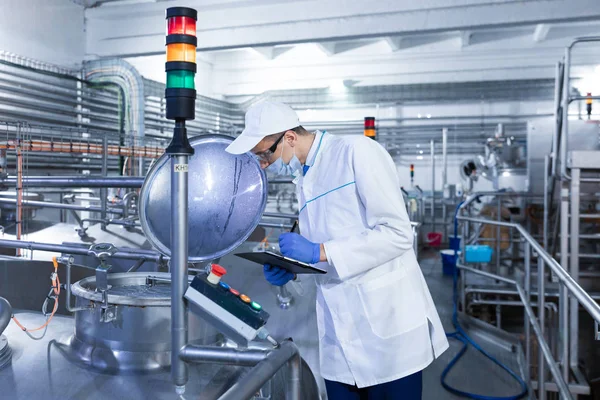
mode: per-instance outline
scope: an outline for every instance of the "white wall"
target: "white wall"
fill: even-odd
[[[57,65],[69,67],[78,67],[84,58],[85,52],[84,8],[70,1],[62,0],[2,0],[0,12],[0,50]]]
[[[161,54],[156,56],[149,56],[130,58],[124,59],[134,66],[143,77],[159,82],[166,83],[166,77],[165,66],[166,56]],[[214,92],[213,69],[213,65],[210,60],[203,57],[201,53],[197,53],[197,72],[195,78],[196,91],[200,95],[217,98],[221,97]]]

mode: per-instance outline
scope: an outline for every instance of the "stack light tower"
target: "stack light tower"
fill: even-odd
[[[171,259],[170,263],[171,277],[171,325],[172,335],[171,358],[171,376],[178,394],[183,394],[188,380],[187,364],[179,358],[180,349],[188,343],[188,310],[183,298],[188,285],[188,159],[195,153],[189,142],[185,125],[186,121],[195,119],[195,107],[196,93],[195,86],[197,37],[196,33],[197,11],[186,7],[173,7],[166,10],[166,23],[167,27],[166,48],[166,118],[176,121],[172,140],[166,151],[171,160]]]
[[[364,136],[368,137],[374,140],[377,140],[376,134],[375,117],[365,117],[364,120]]]

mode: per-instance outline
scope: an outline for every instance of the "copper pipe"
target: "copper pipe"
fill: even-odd
[[[26,151],[47,152],[77,153],[100,154],[105,154],[102,144],[96,144],[80,142],[62,142],[31,140],[21,140],[19,145],[18,140],[9,140],[0,144],[0,149],[16,149],[20,147]],[[158,158],[164,153],[164,149],[159,147],[143,146],[140,147],[132,146],[108,145],[106,154],[109,155],[133,157],[137,157]]]

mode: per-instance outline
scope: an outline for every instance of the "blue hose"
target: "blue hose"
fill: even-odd
[[[517,400],[526,396],[528,392],[527,386],[523,379],[519,376],[507,366],[498,360],[486,351],[471,338],[464,330],[459,323],[458,318],[457,304],[458,300],[457,284],[458,278],[458,268],[455,268],[453,276],[453,312],[452,321],[456,331],[447,334],[447,338],[453,338],[462,342],[463,346],[459,352],[449,363],[441,374],[441,385],[448,391],[459,396],[479,400]],[[459,390],[446,383],[446,378],[449,373],[467,351],[469,344],[482,354],[505,371],[518,382],[521,387],[521,392],[516,396],[499,397],[480,395]],[[457,233],[457,217],[459,210],[463,203],[461,202],[456,209],[455,218],[455,237]]]

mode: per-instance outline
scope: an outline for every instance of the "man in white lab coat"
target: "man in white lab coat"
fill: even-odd
[[[281,254],[309,263],[316,263],[328,273],[317,277],[317,298],[316,307],[320,348],[320,366],[330,400],[407,400],[420,399],[422,390],[422,370],[449,347],[446,336],[413,250],[413,236],[399,184],[395,165],[386,150],[376,142],[363,136],[344,138],[318,131],[311,133],[302,128],[295,112],[285,104],[267,101],[252,106],[246,114],[244,131],[226,150],[237,155],[252,150],[263,166],[277,174],[294,176],[299,202],[299,218],[301,234],[283,233],[279,239]],[[295,277],[281,268],[265,265],[265,278],[274,285],[283,285]]]

